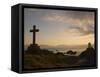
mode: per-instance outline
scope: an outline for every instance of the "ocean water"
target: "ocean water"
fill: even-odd
[[[44,48],[40,47],[41,49],[45,49],[50,51],[54,51],[52,52],[55,53],[59,52],[64,53],[64,54],[70,50],[72,50],[74,52],[78,52],[74,55],[77,56],[83,52],[83,51],[87,49],[85,48]],[[25,45],[24,50],[27,50],[27,47]],[[70,54],[65,54],[68,55]]]
[[[78,52],[74,55],[76,56],[80,55],[85,49],[86,48],[82,49],[61,49],[57,48],[59,49],[48,48],[47,50],[53,51],[55,53],[59,52],[64,53],[64,54],[70,50],[72,50],[74,53],[75,51]],[[41,48],[44,49],[46,48]],[[68,55],[70,54],[65,54]]]

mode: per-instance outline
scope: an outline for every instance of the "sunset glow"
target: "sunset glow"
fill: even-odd
[[[61,45],[85,45],[89,42],[92,42],[90,43],[94,44],[94,26],[95,28],[94,22],[95,24],[94,19],[94,12],[75,11],[69,11],[65,10],[67,11],[59,10],[51,10],[45,9],[47,10],[41,9],[26,9],[28,8],[24,9],[24,17],[25,17],[24,21],[25,27],[24,25],[25,32],[24,39],[25,37],[24,41],[25,45],[28,45],[32,43],[32,33],[29,32],[29,31],[32,27],[33,25],[37,25],[35,26],[40,30],[37,34],[36,32],[36,43],[40,45],[48,45],[52,46]]]

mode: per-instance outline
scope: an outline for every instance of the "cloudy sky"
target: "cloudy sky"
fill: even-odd
[[[36,33],[37,37],[36,35],[36,43],[40,45],[48,45],[52,46],[63,45],[71,46],[76,45],[87,45],[88,42],[92,42],[90,43],[94,44],[94,26],[95,28],[94,19],[94,12],[75,11],[71,11],[65,10],[67,11],[61,10],[51,10],[45,9],[47,10],[41,9],[25,8],[24,11],[24,41],[25,45],[28,45],[32,43],[32,33],[28,32],[30,31],[31,28],[32,30],[33,25],[37,25],[36,26],[40,31]]]

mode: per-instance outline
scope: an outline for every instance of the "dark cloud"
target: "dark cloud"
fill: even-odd
[[[94,34],[94,26],[82,26],[84,27],[78,26],[73,26],[68,29],[72,30],[73,29],[80,33],[80,35],[83,35],[81,36],[85,35]]]
[[[90,12],[82,11],[69,11],[65,13],[67,14],[66,15],[74,19],[86,19],[86,18],[90,19],[94,19],[94,12]]]

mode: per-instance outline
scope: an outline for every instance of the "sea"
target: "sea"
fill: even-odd
[[[74,51],[72,52],[78,52],[74,55],[76,56],[80,55],[82,52],[86,50],[86,48],[70,48],[72,49],[68,48],[43,48],[39,47],[42,49],[44,49],[54,52],[52,53],[56,53],[60,52],[64,54],[67,55],[68,55],[70,54],[65,54],[67,52],[70,50]],[[25,47],[24,50],[27,50],[27,47]]]

